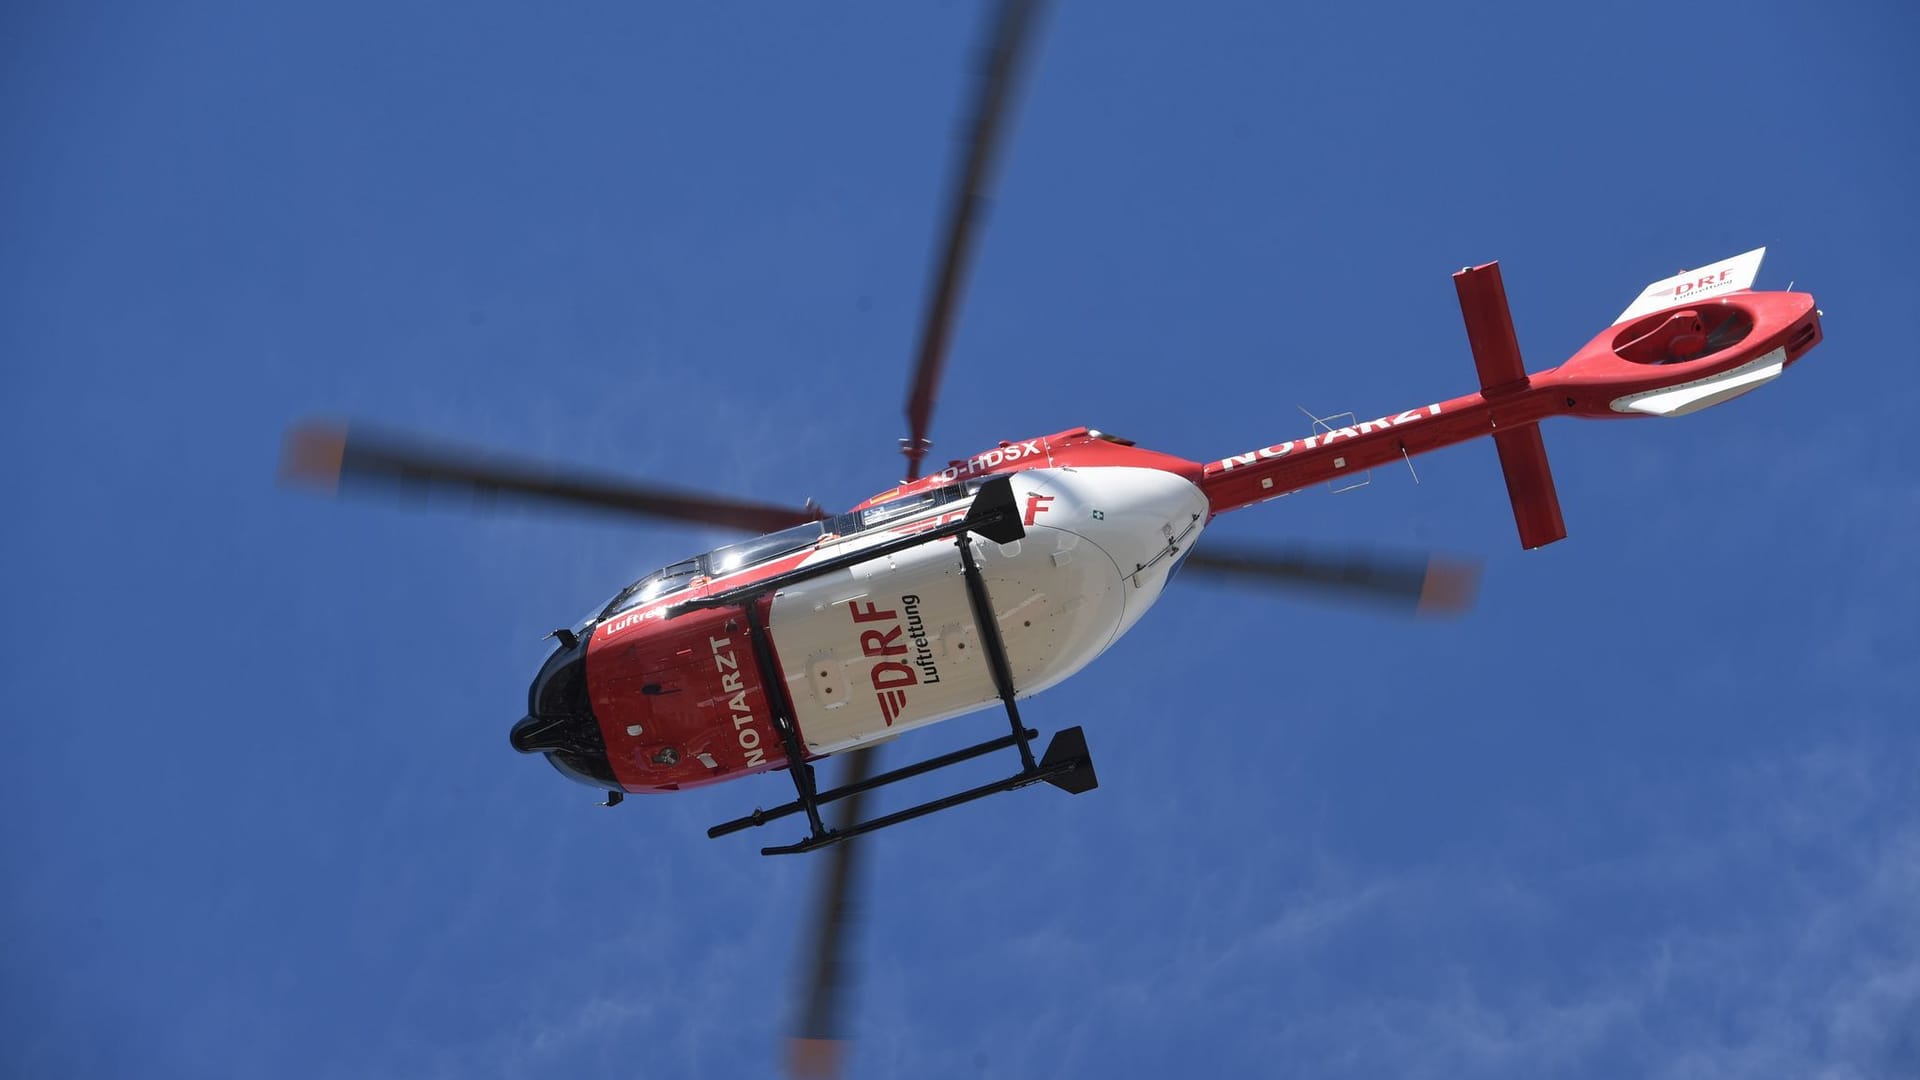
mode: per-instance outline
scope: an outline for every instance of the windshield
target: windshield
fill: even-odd
[[[862,528],[868,528],[909,516],[917,512],[947,501],[949,492],[958,490],[956,486],[952,488],[926,491],[897,498],[871,507],[860,513]]]
[[[684,587],[703,572],[704,556],[699,556],[673,564],[639,579],[616,596],[602,612],[600,618],[604,620],[628,609]]]
[[[603,621],[622,612],[687,587],[701,576],[721,577],[819,544],[822,538],[843,539],[875,527],[897,521],[921,511],[971,496],[984,481],[978,479],[900,498],[857,512],[850,512],[729,545],[674,564],[639,579],[611,600],[598,616]]]
[[[717,549],[707,555],[713,576],[725,575],[789,553],[813,546],[824,533],[826,522],[809,522],[788,529]]]

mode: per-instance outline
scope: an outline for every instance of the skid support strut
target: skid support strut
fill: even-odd
[[[773,723],[781,739],[797,794],[796,808],[804,810],[815,836],[826,832],[818,810],[819,799],[816,794],[816,782],[813,767],[806,759],[784,688],[784,682],[777,668],[769,636],[756,600],[746,605],[751,645],[758,664]]]
[[[971,608],[982,644],[985,649],[996,691],[1008,715],[1024,771],[1033,771],[1036,765],[1029,743],[1029,737],[1019,715],[1012,676],[999,628],[984,581],[972,552],[970,539],[965,533],[955,538],[963,566],[963,574]]]

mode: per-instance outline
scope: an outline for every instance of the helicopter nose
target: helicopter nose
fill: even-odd
[[[514,749],[522,753],[532,753],[576,749],[586,742],[580,717],[565,714],[546,716],[527,715],[516,722],[510,732],[510,742]]]
[[[523,740],[537,738],[542,725],[527,723],[540,718],[591,717],[592,713],[587,683],[586,662],[590,634],[584,639],[569,632],[556,632],[558,645],[546,660],[530,685],[526,718],[514,726],[514,746],[524,752],[546,748],[532,744],[522,745]]]
[[[561,643],[542,666],[529,688],[528,713],[512,726],[508,740],[519,753],[543,753],[560,773],[592,787],[615,790],[620,788],[609,762],[603,737],[591,705],[586,676],[587,641],[568,633],[557,636]]]

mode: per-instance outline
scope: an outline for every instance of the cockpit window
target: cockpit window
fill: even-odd
[[[861,513],[861,528],[869,528],[905,517],[940,503],[943,492],[936,490],[901,497],[869,508]]]
[[[601,621],[690,585],[699,576],[721,577],[819,544],[823,536],[844,539],[936,507],[972,496],[986,480],[976,479],[904,497],[861,511],[846,513],[729,545],[669,566],[643,577],[619,593],[599,614]]]
[[[712,575],[717,577],[738,571],[768,560],[813,546],[826,531],[826,522],[810,522],[788,529],[717,549],[707,556]]]
[[[671,592],[685,587],[704,572],[705,556],[698,556],[671,565],[644,577],[625,589],[610,602],[600,616],[602,620]]]

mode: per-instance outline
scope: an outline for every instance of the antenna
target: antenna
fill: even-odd
[[[1339,428],[1350,428],[1357,422],[1357,415],[1351,411],[1332,414],[1324,418],[1317,416],[1301,405],[1296,405],[1297,409],[1310,419],[1317,435],[1330,433]],[[1328,488],[1331,493],[1338,494],[1370,485],[1370,470],[1364,470],[1347,478],[1345,484],[1338,480],[1329,481]],[[1344,467],[1344,458],[1335,458],[1336,467]],[[1347,422],[1336,425],[1329,422],[1343,419]]]

